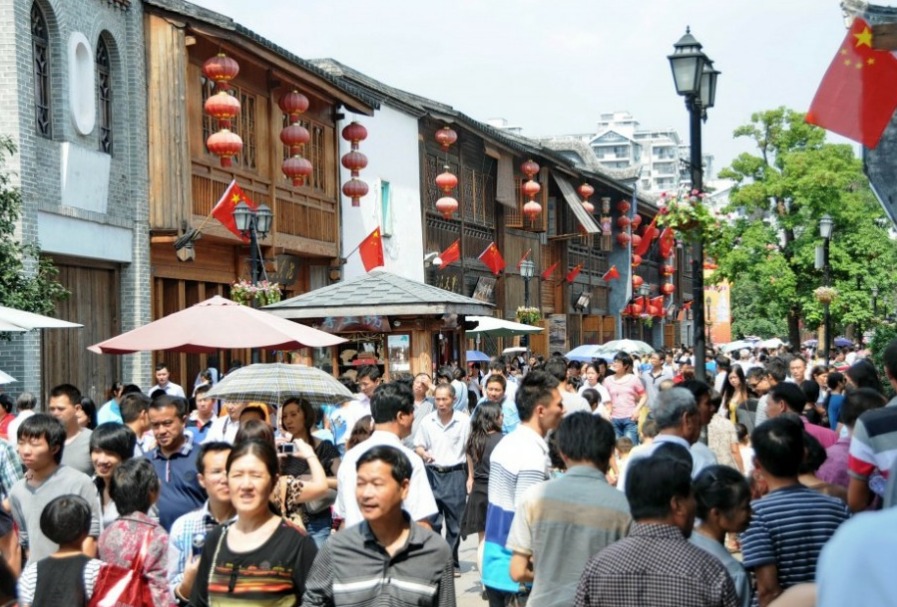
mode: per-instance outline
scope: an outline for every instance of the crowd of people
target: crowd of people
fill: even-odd
[[[884,388],[897,389],[897,340],[883,352],[884,382],[870,359],[857,355],[840,372],[796,351],[740,351],[733,359],[710,351],[706,383],[696,379],[689,351],[655,352],[642,359],[626,353],[584,364],[561,357],[495,358],[488,366],[450,367],[384,381],[377,366],[360,367],[355,376],[340,378],[356,395],[340,403],[311,403],[299,394],[281,403],[215,402],[206,395],[220,374],[205,372],[188,400],[162,363],[150,391],[115,383],[107,404],[90,407],[75,386],[63,384],[50,391],[44,414],[30,395],[0,396],[0,491],[0,596],[10,605],[86,605],[110,594],[115,573],[135,569],[150,605],[455,605],[461,539],[476,535],[483,598],[489,606],[838,605],[853,601],[857,585],[870,596],[892,600],[886,566],[895,545],[891,522],[897,487],[897,397],[887,403]]]

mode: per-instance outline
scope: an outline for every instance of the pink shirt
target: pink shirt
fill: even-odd
[[[640,379],[636,376],[632,374],[628,374],[618,381],[615,376],[610,376],[604,380],[603,385],[608,392],[611,398],[611,418],[628,418],[635,412],[638,401],[644,395],[645,391]]]
[[[824,449],[827,449],[833,445],[838,441],[838,434],[832,430],[812,423],[806,418],[802,416],[801,417],[805,431],[819,441]]]

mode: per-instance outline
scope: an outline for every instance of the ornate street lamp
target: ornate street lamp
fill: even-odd
[[[713,68],[713,62],[702,52],[702,46],[691,34],[688,27],[686,33],[674,46],[674,53],[668,56],[677,93],[685,98],[685,104],[690,116],[690,166],[692,189],[702,191],[703,185],[702,144],[701,122],[706,119],[708,109],[714,106],[717,87],[717,79],[720,72]],[[692,265],[693,295],[695,376],[702,381],[706,381],[706,334],[704,314],[703,247],[702,235],[698,234],[693,246]]]
[[[535,262],[526,258],[520,265],[520,275],[524,282],[524,306],[528,308],[530,296],[529,285],[530,280],[534,277],[535,269]]]
[[[823,250],[823,259],[822,259],[824,278],[824,287],[830,287],[830,266],[829,251],[833,230],[833,221],[830,215],[826,214],[820,219],[819,226],[819,232],[824,241]],[[830,304],[830,299],[823,300],[824,312],[824,355],[826,368],[828,367],[830,359],[831,329]]]

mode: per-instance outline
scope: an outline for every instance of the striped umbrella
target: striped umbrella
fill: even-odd
[[[341,383],[328,373],[313,367],[280,363],[254,364],[243,367],[227,375],[207,393],[207,397],[240,402],[263,402],[279,406],[286,400],[292,397],[302,397],[319,406],[340,403],[353,398],[352,393]]]

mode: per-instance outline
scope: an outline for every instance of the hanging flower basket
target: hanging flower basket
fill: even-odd
[[[702,234],[705,241],[712,241],[719,228],[719,220],[704,203],[707,194],[692,189],[690,192],[681,192],[677,194],[671,194],[663,193],[658,203],[659,213],[657,224],[662,227],[669,227],[677,231],[680,238],[686,241],[695,242]]]
[[[516,314],[517,322],[524,324],[536,326],[541,321],[542,317],[540,310],[534,307],[524,307],[522,306],[517,309]]]
[[[231,284],[231,291],[230,296],[233,301],[242,305],[253,305],[253,302],[257,303],[260,307],[278,302],[282,299],[282,292],[279,284],[267,281],[262,281],[255,285],[248,281],[242,279]]]
[[[820,303],[827,304],[831,303],[838,295],[838,291],[833,287],[827,287],[823,286],[818,288],[813,291],[815,297]]]

